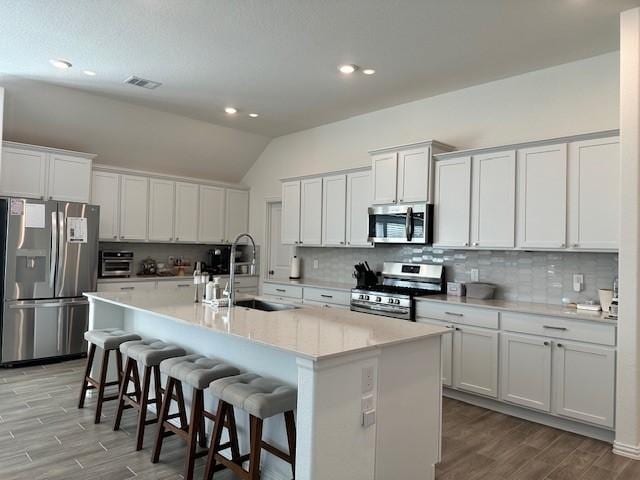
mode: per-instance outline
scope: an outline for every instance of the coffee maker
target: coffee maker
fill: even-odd
[[[213,248],[208,251],[208,270],[211,275],[229,275],[230,260],[231,246],[227,245],[220,245]]]

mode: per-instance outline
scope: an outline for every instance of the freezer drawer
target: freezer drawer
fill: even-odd
[[[22,361],[78,354],[86,351],[86,344],[84,340],[84,333],[88,327],[88,315],[89,307],[87,299],[69,299],[67,300],[51,300],[6,302],[4,306],[2,328],[1,360],[3,364]]]

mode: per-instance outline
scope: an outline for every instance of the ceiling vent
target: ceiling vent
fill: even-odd
[[[149,89],[155,89],[161,85],[161,83],[145,79],[135,76],[129,76],[124,82],[124,83],[144,88]]]

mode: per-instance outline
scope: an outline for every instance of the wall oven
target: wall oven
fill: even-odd
[[[132,251],[99,251],[99,276],[103,278],[114,277],[129,277],[133,275],[134,261],[134,256]]]
[[[368,208],[369,241],[376,243],[399,243],[432,244],[433,216],[433,204],[415,204],[413,205],[394,205],[376,206]]]

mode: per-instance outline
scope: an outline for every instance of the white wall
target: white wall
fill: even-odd
[[[369,165],[368,151],[376,148],[431,139],[436,139],[460,148],[470,148],[503,144],[618,128],[619,94],[619,52],[609,54],[533,72],[381,110],[277,138],[270,143],[243,179],[251,188],[251,229],[260,243],[264,242],[265,197],[280,197],[280,178],[319,173],[348,168]]]
[[[97,163],[162,173],[238,183],[269,142],[269,138],[237,130],[72,89],[35,81],[0,75],[0,86],[5,87],[6,95],[4,118],[4,139],[21,142],[82,151],[97,154]]]

